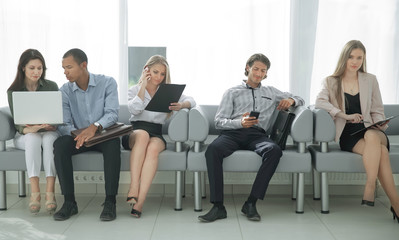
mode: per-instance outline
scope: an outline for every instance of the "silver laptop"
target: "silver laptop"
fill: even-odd
[[[13,103],[14,123],[18,125],[35,124],[45,124],[58,125],[63,124],[62,94],[60,91],[38,91],[34,92],[22,91],[20,92],[13,92],[12,95],[13,99]]]

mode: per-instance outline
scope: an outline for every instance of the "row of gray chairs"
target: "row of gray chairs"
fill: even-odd
[[[331,117],[326,111],[319,109],[312,109],[314,117],[314,141],[320,143],[318,144],[310,145],[308,148],[312,156],[312,163],[314,170],[313,178],[314,195],[314,199],[321,199],[321,213],[329,213],[329,196],[328,173],[365,173],[361,155],[345,151],[341,151],[339,145],[334,142],[336,132],[335,125]],[[399,173],[399,146],[391,143],[390,148],[390,159],[393,173]],[[399,120],[395,119],[388,124],[389,126],[385,133],[389,136],[388,137],[393,139],[396,135],[399,135]],[[384,105],[384,111],[386,116],[394,116],[399,114],[399,104]]]
[[[304,173],[310,173],[312,169],[310,153],[306,150],[306,144],[312,141],[313,137],[313,120],[312,113],[308,108],[300,106],[292,110],[296,116],[292,124],[290,134],[295,144],[290,145],[283,151],[283,155],[277,168],[276,172],[292,173],[292,198],[297,200],[296,205],[296,213],[304,213]],[[207,171],[205,155],[205,152],[209,144],[219,135],[220,131],[215,129],[214,120],[218,105],[201,105],[190,110],[189,115],[189,141],[193,141],[193,146],[188,153],[187,162],[187,170],[194,173],[194,211],[202,211],[201,197],[205,195],[205,181],[203,173]],[[239,150],[223,160],[223,169],[227,172],[257,172],[261,164],[262,158],[253,151],[243,150]],[[278,111],[274,111],[273,122],[276,118]],[[270,129],[266,132],[270,133]]]
[[[317,109],[310,109],[302,106],[292,109],[296,116],[291,127],[291,138],[294,144],[289,144],[283,154],[276,172],[292,173],[292,199],[296,199],[296,213],[304,213],[304,178],[305,173],[313,174],[314,199],[321,199],[323,213],[328,213],[328,172],[365,172],[359,155],[341,151],[333,141],[335,136],[335,126],[327,112]],[[190,170],[194,174],[194,211],[202,211],[202,199],[205,195],[205,184],[206,162],[204,154],[208,145],[219,135],[220,131],[214,128],[214,119],[218,105],[201,105],[189,110],[185,109],[178,112],[164,125],[163,132],[167,141],[167,149],[160,154],[158,171],[175,171],[176,175],[175,190],[175,210],[182,210],[182,196],[184,196],[185,172]],[[19,196],[25,196],[25,174],[26,168],[24,158],[24,151],[10,147],[6,147],[6,141],[15,137],[15,131],[12,118],[8,108],[4,107],[0,109],[0,209],[6,210],[6,171],[19,171]],[[224,172],[257,172],[261,163],[261,157],[250,151],[240,150],[223,160]],[[73,156],[74,171],[103,171],[103,166],[101,153],[89,152]],[[399,174],[399,149],[395,146],[391,146],[391,159],[393,171]],[[128,124],[130,115],[126,105],[120,105],[119,120]],[[122,150],[122,171],[129,171],[129,151]],[[387,116],[393,115],[399,111],[399,105],[384,105]],[[399,124],[393,121],[387,131],[388,135],[399,135]],[[320,145],[309,144],[313,142],[320,142]],[[276,111],[273,118],[275,119],[277,115]]]
[[[184,109],[176,113],[173,117],[166,122],[163,127],[163,133],[168,142],[166,148],[159,156],[158,171],[175,171],[175,210],[182,210],[182,194],[184,191],[184,174],[186,170],[187,162],[187,153],[190,147],[187,142],[188,138],[188,110]],[[12,117],[8,106],[0,108],[0,210],[7,210],[6,193],[6,171],[18,171],[18,191],[20,197],[26,197],[26,186],[25,173],[26,169],[25,158],[25,151],[17,149],[13,146],[12,141],[16,133]],[[98,152],[87,152],[72,156],[74,171],[103,171],[103,161],[102,154]],[[130,151],[121,149],[121,171],[130,171]],[[121,105],[119,111],[119,121],[129,125],[130,114],[126,105]]]

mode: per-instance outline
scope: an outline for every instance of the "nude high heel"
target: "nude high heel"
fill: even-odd
[[[40,192],[32,192],[31,195],[29,206],[30,212],[33,214],[37,214],[40,210],[41,206],[40,202],[40,198],[39,200],[37,199],[41,197],[40,196]]]
[[[46,204],[45,202],[46,209],[49,214],[53,214],[55,211],[57,207],[56,198],[55,200],[54,192],[46,192]]]

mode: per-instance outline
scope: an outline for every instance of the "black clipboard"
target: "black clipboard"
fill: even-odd
[[[349,134],[352,136],[358,133],[366,130],[373,127],[378,125],[382,125],[391,120],[392,119],[393,119],[399,116],[399,115],[394,115],[396,116],[391,116],[385,119],[379,121],[373,124],[368,127],[366,127],[357,131],[354,131],[356,132]]]
[[[146,107],[145,110],[158,112],[163,112],[168,113],[172,111],[168,109],[171,103],[178,102],[184,90],[186,85],[184,84],[163,84],[161,85],[160,85],[157,91]]]

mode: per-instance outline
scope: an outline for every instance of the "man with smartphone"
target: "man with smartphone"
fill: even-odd
[[[268,58],[262,54],[254,54],[248,60],[245,67],[245,75],[249,78],[243,81],[241,85],[229,89],[225,92],[215,117],[215,127],[222,130],[219,137],[212,142],[208,147],[205,153],[207,164],[208,174],[210,189],[210,200],[214,205],[210,211],[206,214],[198,217],[200,221],[207,222],[212,222],[218,219],[222,219],[227,217],[227,213],[223,203],[223,159],[227,157],[237,150],[249,150],[254,151],[262,157],[262,164],[255,179],[250,195],[240,211],[250,220],[257,221],[261,218],[256,209],[256,203],[258,199],[263,199],[265,195],[269,182],[275,171],[282,155],[282,150],[266,135],[266,131],[272,123],[270,122],[272,114],[276,108],[279,110],[285,110],[292,106],[299,106],[305,104],[303,99],[290,93],[284,92],[270,86],[262,86],[261,81],[267,77],[267,72],[270,68],[270,62]]]

